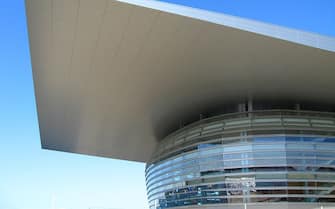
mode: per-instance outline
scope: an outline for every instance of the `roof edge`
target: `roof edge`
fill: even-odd
[[[117,1],[153,9],[200,20],[233,28],[250,32],[262,35],[287,41],[332,52],[335,52],[335,37],[332,37],[304,31],[299,30],[262,22],[234,16],[216,12],[179,5],[164,2],[153,0],[117,0]]]

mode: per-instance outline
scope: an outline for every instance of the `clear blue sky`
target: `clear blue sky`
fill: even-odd
[[[117,209],[147,209],[147,204],[144,177],[144,164],[80,155],[45,150],[41,150],[33,88],[32,76],[25,18],[24,1],[20,0],[2,0],[0,5],[0,158],[0,209],[49,209],[53,198],[57,209],[87,209],[94,206]],[[186,5],[244,17],[328,35],[335,36],[335,0],[194,0],[165,0],[169,2],[175,2]]]

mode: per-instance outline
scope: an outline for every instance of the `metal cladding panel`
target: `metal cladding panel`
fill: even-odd
[[[335,75],[335,40],[331,38],[210,12],[153,1],[131,1],[123,2],[111,0],[26,0],[26,6],[29,31],[31,55],[41,137],[42,148],[144,162],[149,159],[158,141],[168,134],[171,130],[178,128],[179,122],[226,103],[243,100],[248,97],[267,99],[293,99],[297,101],[315,101],[329,103],[334,103]]]

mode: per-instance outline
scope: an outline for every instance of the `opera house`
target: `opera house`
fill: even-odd
[[[26,0],[26,6],[33,74],[42,148],[146,163],[146,180],[149,209],[183,208],[192,209],[290,209],[310,209],[335,207],[335,38],[231,16],[157,1],[140,0]],[[132,187],[124,182],[125,187]]]

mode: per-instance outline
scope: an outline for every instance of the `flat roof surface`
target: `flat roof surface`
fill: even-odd
[[[121,1],[109,0],[26,0],[31,56],[42,147],[48,149],[144,162],[149,159],[158,141],[179,125],[180,121],[196,116],[218,106],[250,97],[265,99],[293,99],[297,101],[317,101],[321,103],[335,103],[335,38],[305,32],[207,11],[155,1],[143,0],[125,0]]]

